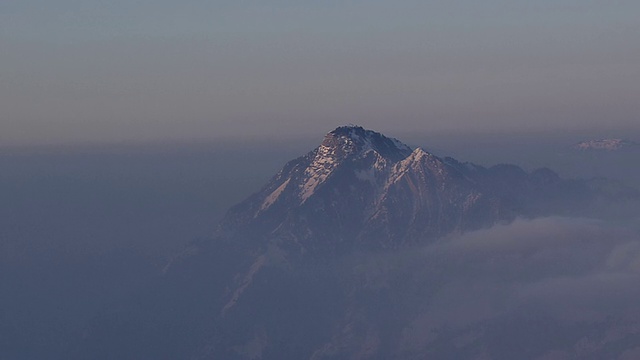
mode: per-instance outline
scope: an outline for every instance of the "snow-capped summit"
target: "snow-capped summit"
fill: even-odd
[[[310,163],[306,166],[301,184],[299,186],[299,198],[303,203],[316,192],[316,191],[342,164],[350,163],[352,167],[354,163],[367,162],[367,166],[376,172],[384,171],[388,164],[394,163],[403,159],[411,153],[411,148],[397,140],[358,126],[345,126],[337,128],[326,135],[321,145],[309,154],[311,159]],[[372,173],[368,175],[375,177],[377,174]]]
[[[371,130],[367,130],[360,126],[350,125],[337,128],[326,135],[320,147],[320,154],[324,155],[328,152],[337,157],[342,157],[356,154],[363,155],[371,151],[375,152],[385,158],[395,161],[403,159],[411,152],[411,148],[396,139],[387,137],[377,132]]]
[[[640,144],[635,142],[618,138],[611,139],[605,139],[589,140],[583,141],[578,143],[573,146],[574,149],[583,151],[590,150],[594,150],[615,151],[630,148],[639,148]]]

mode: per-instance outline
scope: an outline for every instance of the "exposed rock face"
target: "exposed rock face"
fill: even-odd
[[[489,226],[497,222],[513,220],[517,216],[534,216],[541,210],[532,201],[560,195],[557,188],[578,185],[561,180],[552,170],[543,169],[530,174],[513,165],[503,165],[487,168],[449,158],[442,159],[419,148],[413,150],[399,141],[360,127],[338,127],[327,135],[321,145],[306,155],[290,162],[260,191],[230,210],[220,227],[225,237],[248,238],[262,237],[265,241],[273,240],[295,243],[301,253],[314,249],[332,251],[359,248],[377,249],[394,248],[431,240],[455,232],[462,232]]]

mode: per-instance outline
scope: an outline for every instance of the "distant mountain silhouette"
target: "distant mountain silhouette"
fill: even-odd
[[[617,138],[615,139],[608,139],[588,140],[582,141],[574,145],[573,144],[573,149],[583,151],[609,151],[632,150],[640,150],[640,144],[632,141]]]

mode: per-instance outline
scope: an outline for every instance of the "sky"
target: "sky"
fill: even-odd
[[[640,129],[640,40],[640,2],[634,0],[610,1],[573,0],[345,1],[260,1],[146,0],[79,1],[2,0],[0,10],[0,145],[57,144],[136,141],[243,139],[260,138],[278,139],[323,134],[339,125],[352,123],[395,135],[446,132],[599,132],[621,136]]]

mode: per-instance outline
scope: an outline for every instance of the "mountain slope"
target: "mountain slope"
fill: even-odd
[[[512,221],[517,218],[581,213],[598,195],[583,181],[562,179],[548,168],[528,173],[515,165],[499,165],[487,168],[449,158],[442,158],[361,127],[347,126],[329,132],[318,148],[288,163],[262,189],[231,209],[220,224],[214,240],[195,243],[173,260],[161,279],[141,291],[140,297],[109,315],[97,319],[78,348],[77,358],[96,358],[96,351],[105,358],[275,359],[424,358],[431,353],[437,359],[452,351],[446,327],[436,340],[410,336],[422,336],[419,328],[411,328],[438,291],[447,288],[446,277],[439,275],[444,268],[457,275],[458,270],[435,254],[427,262],[406,254],[447,241],[447,237]]]

